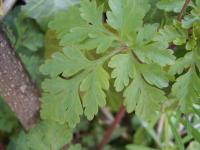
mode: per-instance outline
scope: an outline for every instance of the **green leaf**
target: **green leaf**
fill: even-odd
[[[187,39],[188,33],[189,32],[185,29],[183,29],[179,23],[175,22],[174,25],[168,25],[164,26],[164,28],[159,30],[158,34],[154,37],[154,40],[162,43],[166,43],[166,45],[169,43],[173,42],[173,43],[177,45],[181,45],[185,43]]]
[[[200,95],[199,85],[200,87],[200,79],[195,71],[191,68],[187,73],[183,75],[178,78],[177,79],[175,84],[173,85],[172,90],[173,95],[175,95],[178,100],[181,107],[182,111],[187,112],[192,106],[194,101],[195,102]]]
[[[164,92],[156,88],[151,86],[144,82],[142,78],[138,75],[137,74],[131,83],[127,88],[124,93],[124,95],[125,99],[124,104],[126,107],[128,112],[133,112],[131,111],[135,110],[136,114],[143,119],[148,121],[153,120],[154,116],[155,118],[157,114],[157,111],[159,111],[161,103],[166,100],[166,97],[164,96]]]
[[[14,128],[18,127],[18,123],[15,115],[10,109],[8,106],[0,96],[0,131],[3,132],[9,133],[13,131]]]
[[[18,138],[15,142],[16,148],[14,149],[19,150],[27,150],[28,149],[28,145],[25,132],[21,132],[21,134],[20,132]]]
[[[79,144],[75,144],[77,145],[73,145],[69,147],[69,150],[82,150],[81,145]]]
[[[57,121],[61,123],[67,122],[70,126],[74,127],[80,120],[80,115],[82,115],[84,108],[84,113],[90,121],[98,111],[98,106],[105,106],[105,94],[103,90],[108,90],[109,86],[109,81],[108,83],[109,76],[107,72],[103,69],[102,64],[105,58],[94,61],[90,61],[85,57],[81,51],[75,48],[65,48],[62,52],[58,52],[53,55],[51,59],[47,60],[45,64],[41,66],[41,71],[46,75],[51,75],[51,79],[46,79],[43,83],[43,89],[45,93],[42,98],[42,107],[41,114],[42,118]],[[84,96],[80,98],[80,89]],[[62,78],[57,76],[61,74]]]
[[[199,22],[200,18],[199,14],[200,16],[200,7],[198,7],[194,9],[189,13],[191,14],[186,15],[182,21],[182,26],[185,28],[189,29],[191,27],[193,27],[191,26],[197,22]]]
[[[99,7],[97,7],[96,1],[91,1],[91,2],[88,0],[83,0],[81,3],[80,11],[81,13],[81,17],[89,23],[91,23],[91,24],[96,26],[97,24],[97,26],[102,24],[102,21],[103,17],[102,19],[103,11],[103,5],[102,5]]]
[[[22,7],[23,15],[27,17],[33,18],[34,19],[39,23],[43,30],[46,30],[49,22],[51,20],[54,18],[56,13],[62,10],[66,10],[68,7],[78,3],[80,1],[78,0],[50,0],[52,1],[46,0],[36,0],[38,1],[32,0],[28,0],[30,1],[27,1],[26,5]]]
[[[167,12],[171,12],[172,11],[177,13],[180,12],[184,3],[184,0],[160,0],[157,4],[157,6],[159,9],[167,11]]]
[[[24,132],[21,133],[16,143],[16,150],[39,150],[37,149],[44,150],[60,150],[64,145],[69,143],[72,137],[71,130],[70,128],[65,125],[61,125],[54,122],[42,121],[44,122],[40,122],[39,125],[38,125],[27,134],[24,134]]]
[[[85,57],[78,49],[71,47],[73,48],[64,48],[63,53],[61,52],[57,52],[52,55],[52,59],[50,59],[46,60],[45,64],[40,67],[40,70],[43,74],[48,75],[48,74],[52,76],[50,77],[54,77],[62,73],[63,76],[68,77],[69,77],[81,71],[90,65],[90,61],[87,59]]]
[[[102,18],[103,16],[103,6],[97,7],[95,0],[91,2],[87,0],[85,0],[81,2],[80,11],[81,16],[87,23],[77,26],[79,27],[73,26],[75,27],[70,30],[70,33],[66,34],[64,32],[59,34],[65,34],[60,43],[63,46],[75,46],[81,48],[79,49],[87,50],[91,50],[96,49],[96,53],[98,54],[106,52],[112,45],[114,40],[116,40],[116,37],[104,27]],[[80,17],[78,15],[78,21]]]
[[[155,64],[150,64],[148,65],[141,65],[140,68],[142,74],[146,81],[150,84],[155,85],[160,88],[163,88],[168,86],[169,78],[168,80],[167,73],[164,71],[163,71],[161,67]]]
[[[155,149],[144,146],[140,145],[135,145],[131,144],[133,145],[127,145],[126,148],[128,150],[157,150]]]
[[[114,68],[111,75],[112,78],[116,78],[114,84],[116,91],[120,91],[124,89],[129,83],[129,78],[132,78],[135,70],[133,59],[131,55],[129,54],[120,54],[113,56],[108,65],[110,68]]]
[[[33,81],[37,82],[38,83],[40,82],[42,77],[40,71],[39,73],[39,68],[42,63],[42,61],[40,57],[34,55],[30,56],[25,55],[23,54],[19,54],[21,59],[30,75]]]
[[[200,0],[195,0],[196,5],[199,6],[200,6]]]
[[[136,39],[137,45],[142,46],[143,46],[149,43],[157,33],[158,28],[158,24],[145,24],[144,26],[139,29],[138,34]]]
[[[59,39],[62,39],[65,35],[66,34],[73,28],[84,25],[87,23],[81,18],[79,8],[75,6],[72,7],[70,7],[67,11],[63,11],[56,14],[54,19],[51,21],[50,21],[49,25],[50,29],[55,30],[58,35]]]
[[[141,47],[137,47],[133,50],[137,55],[139,58],[139,59],[148,64],[155,63],[161,65],[161,66],[170,65],[174,64],[175,58],[175,56],[173,56],[173,51],[169,49],[168,49],[163,45],[159,42],[155,42],[151,43]]]
[[[83,76],[78,76],[70,80],[65,80],[58,77],[56,78],[50,79],[46,79],[43,83],[42,87],[45,92],[42,98],[42,102],[41,117],[44,119],[48,119],[59,122],[59,123],[63,123],[67,122],[68,123],[70,127],[75,127],[76,124],[80,122],[80,115],[82,115],[83,111],[83,110],[79,94],[79,87],[82,77]]]
[[[19,32],[20,36],[18,40],[23,40],[21,42],[21,43],[23,47],[27,48],[27,49],[32,51],[36,51],[43,47],[44,43],[44,36],[34,23],[30,21],[29,23],[27,20],[26,24],[28,24],[24,26],[24,28],[20,34]],[[21,27],[23,27],[22,25]],[[18,42],[20,41],[16,41]]]
[[[172,65],[169,70],[169,74],[174,75],[177,73],[177,74],[181,74],[184,70],[185,69],[189,68],[193,62],[193,57],[192,59],[193,55],[192,57],[193,54],[191,53],[187,53],[185,56],[180,58],[176,60],[175,64]]]
[[[21,12],[21,8],[20,7],[16,7],[5,19],[5,23],[9,29],[10,28],[12,31],[12,37],[9,37],[12,39],[14,36],[14,40],[11,40],[18,52],[21,52],[21,49],[26,49],[26,51],[28,50],[31,52],[35,52],[42,48],[44,44],[44,36],[42,32],[40,30],[37,24],[31,19],[24,18],[24,17]]]
[[[134,33],[141,27],[143,23],[143,19],[146,13],[149,9],[150,7],[148,3],[148,0],[125,0],[127,1],[121,0],[109,0],[109,5],[111,9],[111,11],[108,11],[107,14],[108,19],[107,20],[108,24],[119,32],[122,37],[127,37],[129,34]]]
[[[104,70],[102,66],[95,66],[95,68],[82,82],[80,86],[80,90],[85,93],[83,97],[83,107],[85,107],[85,108],[84,112],[87,117],[89,120],[93,119],[94,115],[96,115],[98,111],[98,106],[103,107],[106,103],[106,96],[103,90],[108,90],[109,86],[109,77],[108,73]]]

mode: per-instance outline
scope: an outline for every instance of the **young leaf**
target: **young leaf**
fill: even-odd
[[[75,127],[76,124],[80,122],[80,115],[82,115],[83,111],[83,110],[79,94],[79,87],[82,77],[83,76],[76,76],[78,77],[71,79],[73,80],[65,80],[60,78],[46,79],[43,83],[43,88],[46,93],[43,95],[42,100],[42,104],[41,117],[44,119],[48,119],[59,122],[59,123],[63,123],[67,122],[68,123],[70,127]]]
[[[132,78],[134,74],[135,70],[135,68],[133,60],[131,55],[129,54],[119,54],[115,56],[113,56],[108,65],[109,67],[114,68],[111,75],[112,78],[116,78],[114,84],[116,91],[120,91],[124,89],[129,83],[129,78]]]
[[[154,37],[157,33],[158,28],[158,24],[145,24],[144,26],[139,29],[138,34],[136,39],[137,43],[137,45],[140,46],[138,47],[143,46],[149,43]]]
[[[185,43],[187,39],[188,35],[187,35],[188,33],[186,29],[183,29],[179,23],[175,22],[174,25],[168,25],[164,26],[164,28],[159,30],[159,32],[154,38],[155,41],[158,41],[162,43],[166,43],[167,44],[172,42],[177,45],[181,45]]]
[[[86,25],[86,22],[81,18],[79,8],[76,6],[72,6],[74,7],[70,7],[67,11],[63,11],[56,14],[55,17],[49,24],[50,29],[54,30],[58,35],[59,39],[62,39],[65,35],[65,34],[69,33],[71,29],[76,27],[81,26]]]
[[[80,90],[85,93],[83,97],[83,107],[85,107],[84,113],[87,117],[90,120],[94,118],[94,115],[96,115],[98,111],[98,107],[100,106],[101,107],[105,105],[106,103],[106,96],[103,90],[108,90],[109,86],[109,77],[108,73],[104,70],[102,66],[96,66],[96,67],[82,82],[80,86]]]
[[[125,37],[132,33],[134,33],[141,27],[143,23],[143,19],[146,13],[149,9],[150,7],[148,3],[148,0],[125,0],[127,1],[119,0],[109,0],[109,5],[111,9],[111,11],[107,12],[107,17],[108,17],[107,21],[109,25],[118,31],[122,37]]]
[[[53,78],[48,79],[43,82],[43,89],[45,93],[42,99],[42,107],[41,114],[42,118],[58,121],[61,123],[67,122],[69,125],[74,127],[80,120],[80,116],[83,112],[81,101],[79,94],[80,86],[81,84],[81,90],[85,93],[82,101],[84,109],[85,107],[84,113],[88,119],[92,119],[98,111],[98,106],[105,106],[105,95],[103,90],[108,90],[109,85],[108,81],[109,77],[107,73],[103,68],[101,64],[104,60],[90,61],[85,57],[81,51],[75,48],[65,48],[63,52],[58,52],[53,55],[51,59],[47,60],[45,64],[41,66],[41,70],[44,74],[49,75]],[[64,79],[55,76],[61,75]]]
[[[98,26],[102,24],[102,21],[103,17],[102,19],[103,9],[103,5],[102,5],[99,7],[97,7],[96,1],[89,2],[91,1],[87,0],[83,0],[83,2],[81,2],[80,11],[81,17],[89,23],[90,23],[95,26]]]
[[[81,18],[87,22],[85,25],[77,27],[75,26],[70,30],[71,32],[65,35],[61,40],[60,44],[63,46],[70,46],[75,45],[82,49],[87,50],[92,50],[96,48],[97,55],[98,54],[106,52],[116,39],[117,38],[104,27],[102,18],[103,16],[103,8],[102,6],[98,7],[97,6],[95,1],[90,2],[89,0],[85,0],[81,2],[80,10]]]
[[[191,107],[193,104],[193,102],[199,98],[200,94],[199,85],[200,87],[200,79],[195,71],[191,68],[187,73],[179,77],[176,82],[173,86],[172,88],[172,92],[177,98],[180,102],[179,103],[181,107],[182,111],[187,112]]]
[[[176,60],[175,64],[171,66],[169,70],[169,74],[175,75],[177,72],[177,74],[181,74],[184,70],[185,69],[189,68],[192,63],[193,63],[192,52],[189,52],[191,53],[187,53],[184,57],[182,57]]]
[[[62,73],[63,76],[68,77],[69,77],[77,73],[90,65],[91,62],[87,59],[85,57],[78,49],[74,48],[64,48],[63,53],[59,52],[57,52],[52,55],[52,59],[48,59],[45,64],[41,66],[40,70],[43,74],[48,75],[48,74],[52,76],[50,77],[54,77],[57,76]]]
[[[144,82],[142,78],[138,75],[136,75],[132,82],[127,88],[124,93],[124,95],[125,99],[124,104],[127,108],[128,113],[129,112],[133,112],[131,111],[135,110],[137,115],[143,119],[149,121],[157,115],[156,111],[159,111],[161,103],[166,100],[166,97],[164,96],[164,92],[156,88],[151,86]]]
[[[156,64],[149,64],[147,65],[140,65],[140,69],[142,74],[146,81],[150,84],[155,85],[160,88],[167,87],[168,85],[169,80],[167,76],[167,73],[164,71],[163,71],[161,67]]]
[[[168,49],[163,45],[159,42],[154,42],[152,43],[151,43],[141,47],[136,47],[133,51],[136,53],[140,60],[148,64],[155,63],[160,65],[161,66],[170,65],[174,64],[175,58],[175,56],[173,56],[173,51],[169,49]]]

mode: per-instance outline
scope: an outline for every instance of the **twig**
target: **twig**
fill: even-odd
[[[163,115],[162,115],[158,123],[157,130],[158,138],[159,136],[160,138],[162,133],[165,120],[165,116]]]
[[[117,126],[121,121],[121,120],[125,114],[126,110],[124,106],[122,106],[119,111],[115,118],[115,119],[111,125],[107,130],[100,144],[98,145],[97,150],[103,150],[104,147],[109,141],[113,132]]]
[[[4,18],[8,13],[14,5],[15,4],[17,0],[5,0],[3,3],[3,14],[4,15],[0,16],[0,21],[4,19]]]
[[[106,118],[106,121],[105,121],[107,125],[111,125],[114,120],[114,118],[112,114],[107,107],[103,107],[102,109],[101,107],[101,112],[103,113]]]
[[[179,14],[177,18],[178,21],[181,21],[186,10],[188,5],[190,2],[190,0],[185,0],[185,2],[182,8],[180,13]]]

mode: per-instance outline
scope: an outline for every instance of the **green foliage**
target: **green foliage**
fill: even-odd
[[[133,34],[142,26],[143,22],[144,21],[142,21],[147,11],[149,10],[150,6],[148,3],[148,0],[134,0],[136,1],[129,0],[123,1],[119,0],[115,1],[114,0],[110,0],[109,2],[109,6],[111,9],[112,10],[107,12],[108,19],[107,21],[110,26],[117,30],[122,38],[126,38],[127,37],[131,34]]]
[[[29,17],[35,19],[39,24],[44,31],[47,27],[49,22],[55,15],[59,10],[64,10],[68,8],[70,6],[77,3],[79,1],[77,0],[50,0],[52,1],[45,0],[41,0],[37,1],[37,2],[33,0],[29,0],[26,5],[21,9],[23,9],[22,12],[25,17]],[[49,13],[44,13],[44,12],[48,12]]]
[[[3,100],[4,99],[0,98],[0,132],[4,132],[11,133],[13,130],[14,129],[17,127],[18,127],[18,123],[16,119],[15,114],[14,114]]]
[[[140,76],[141,75],[136,75],[136,76],[128,88],[125,90],[124,95],[125,99],[124,103],[127,108],[128,113],[129,112],[133,112],[131,111],[136,110],[136,114],[144,119],[148,120],[149,121],[153,120],[156,115],[156,111],[158,111],[160,107],[160,104],[167,98],[164,96],[164,92],[163,92],[160,90],[147,84]]]
[[[61,39],[61,45],[65,47],[63,53],[59,52],[52,55],[52,59],[47,60],[45,64],[41,66],[41,71],[46,75],[50,75],[52,79],[44,81],[43,88],[46,92],[43,101],[41,113],[43,118],[47,119],[50,118],[56,121],[65,122],[73,126],[79,122],[79,116],[84,112],[88,119],[92,119],[98,111],[98,107],[106,104],[105,98],[106,96],[103,90],[108,90],[109,86],[109,76],[103,66],[111,58],[107,66],[114,68],[111,77],[116,79],[114,85],[117,91],[122,91],[125,87],[129,85],[129,78],[133,78],[133,81],[125,91],[124,95],[125,99],[124,103],[127,107],[128,113],[136,109],[136,114],[148,120],[152,119],[149,115],[155,116],[155,112],[159,110],[161,104],[166,98],[164,92],[154,87],[155,84],[158,88],[167,87],[169,80],[167,74],[162,67],[168,64],[172,64],[175,58],[172,54],[171,50],[167,49],[168,44],[164,43],[160,43],[153,37],[160,33],[155,33],[158,27],[156,24],[143,26],[143,19],[150,6],[147,1],[126,1],[125,3],[120,0],[116,2],[110,0],[109,4],[111,11],[107,12],[108,17],[107,21],[111,28],[116,29],[117,35],[102,24],[102,18],[103,6],[96,6],[96,3],[85,0],[81,4],[79,10],[73,7],[65,14],[58,14],[67,17],[70,13],[75,12],[77,19],[85,22],[84,25],[80,24],[77,28],[77,20],[69,18],[72,22],[65,22],[66,26],[64,33],[60,32],[60,24],[64,29],[63,19],[56,19],[49,24],[58,34]],[[57,100],[58,95],[62,95],[63,98],[60,99],[63,103]],[[102,56],[95,58],[99,53],[107,53]],[[59,75],[63,76],[64,79],[54,78]],[[95,56],[90,50],[96,49]],[[121,19],[128,15],[127,20]],[[53,82],[57,86],[55,87],[51,86]],[[75,114],[72,116],[65,116],[68,114]],[[120,17],[116,17],[117,14],[123,15]],[[76,13],[80,10],[80,16]],[[80,92],[84,93],[79,97]],[[85,55],[85,50],[89,52]],[[123,52],[127,54],[118,54]],[[152,98],[146,101],[148,97]],[[131,24],[134,28],[129,27]],[[137,9],[129,9],[133,7]],[[70,26],[73,29],[69,30]],[[88,60],[87,55],[90,55]],[[57,31],[55,28],[57,24]]]
[[[188,111],[188,110],[199,97],[200,93],[199,88],[200,83],[200,79],[196,73],[193,69],[190,69],[187,73],[179,77],[176,82],[173,86],[172,91],[175,96],[180,100],[181,109],[182,107],[183,111]]]
[[[127,150],[157,150],[155,149],[149,148],[144,146],[134,145],[128,145],[127,148]]]
[[[112,78],[116,78],[114,85],[117,91],[122,91],[129,83],[129,78],[132,78],[134,74],[135,70],[133,61],[131,55],[127,54],[119,54],[115,56],[113,56],[108,65],[109,67],[114,68],[111,75]]]
[[[190,28],[195,22],[199,22],[200,18],[199,19],[200,9],[200,5],[199,0],[196,0],[195,3],[194,5],[193,3],[193,8],[190,13],[191,14],[186,15],[182,21],[182,23],[183,27],[188,28]]]
[[[24,17],[21,12],[21,8],[17,7],[9,15],[6,19],[5,23],[6,23],[8,27],[12,29],[12,35],[10,36],[15,36],[10,38],[14,38],[13,43],[13,44],[18,51],[21,51],[21,49],[25,49],[30,51],[33,52],[37,51],[41,48],[43,47],[43,35],[38,26],[33,20],[25,18]]]
[[[44,74],[45,78],[41,85],[42,90],[40,115],[41,119],[37,126],[26,133],[17,131],[13,133],[11,142],[7,149],[12,150],[58,150],[66,146],[69,150],[95,149],[103,136],[106,125],[110,125],[113,120],[113,112],[117,112],[122,104],[128,113],[134,112],[135,116],[127,115],[123,121],[122,126],[118,126],[116,131],[112,136],[109,145],[105,146],[105,150],[119,150],[123,149],[132,150],[192,150],[199,149],[199,122],[200,74],[200,0],[191,0],[181,21],[175,19],[180,12],[185,2],[184,0],[87,0],[54,0],[50,1],[44,0],[29,0],[22,8],[16,7],[6,18],[4,22],[8,31],[8,35],[28,71],[35,82],[39,84]],[[0,131],[9,133],[18,127],[12,113],[8,111],[6,106],[0,103]]]
[[[167,12],[172,11],[177,13],[180,12],[182,7],[184,3],[184,0],[161,0],[157,3],[157,7],[160,9],[167,11]]]
[[[78,144],[76,145],[74,145],[70,146],[69,150],[81,150],[81,146]]]
[[[20,7],[16,7],[6,18],[5,23],[6,26],[8,31],[10,31],[8,35],[12,43],[23,62],[26,67],[26,68],[34,81],[39,84],[41,81],[42,77],[40,72],[39,71],[39,67],[42,63],[43,61],[42,60],[41,49],[43,49],[44,45],[44,37],[43,33],[35,22],[35,21],[29,18],[26,18],[22,15]]]
[[[60,125],[56,123],[46,121],[48,122],[41,122],[33,129],[27,134],[26,134],[23,132],[21,132],[17,141],[16,142],[16,150],[39,150],[37,149],[46,150],[51,150],[49,149],[56,150],[60,150],[64,145],[69,143],[72,137],[71,133],[70,132],[71,129],[65,125]]]

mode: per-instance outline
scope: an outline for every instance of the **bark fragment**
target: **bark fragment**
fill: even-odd
[[[3,30],[1,28],[0,30],[0,95],[4,98],[5,102],[9,105],[13,112],[14,112],[24,128],[28,130],[34,126],[38,118],[39,106],[40,106],[39,97],[39,92],[35,86],[32,82],[30,78],[21,61],[15,52],[14,48],[11,45]]]

